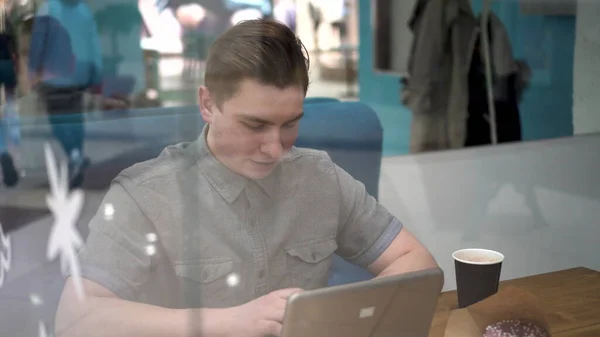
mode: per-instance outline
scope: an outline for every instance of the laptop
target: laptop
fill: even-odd
[[[283,325],[282,337],[394,337],[398,336],[417,337],[428,337],[438,297],[442,290],[444,279],[443,272],[439,267],[422,271],[379,278],[361,282],[306,291],[292,295],[288,300]]]

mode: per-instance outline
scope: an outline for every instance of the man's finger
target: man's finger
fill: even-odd
[[[274,306],[275,309],[283,313],[285,311],[287,304],[287,299],[281,298],[280,298],[275,301]]]
[[[264,319],[282,323],[285,313],[285,301],[281,299],[279,299],[269,304],[269,306],[265,308],[265,310],[263,314],[264,315]]]
[[[275,292],[277,295],[279,297],[283,299],[287,299],[291,296],[296,293],[302,292],[303,290],[299,288],[287,288],[289,289],[284,289],[278,290]]]
[[[302,291],[302,289],[296,288],[291,288],[289,289],[284,289],[275,291],[271,294],[273,297],[269,299],[266,303],[264,314],[264,319],[271,320],[277,322],[282,322],[284,317],[287,303],[287,299],[293,294]]]
[[[280,337],[282,333],[282,324],[277,322],[268,320],[269,321],[263,321],[263,328],[262,330],[269,336]]]

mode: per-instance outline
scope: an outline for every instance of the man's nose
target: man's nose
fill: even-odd
[[[263,144],[260,151],[267,155],[271,158],[276,160],[280,159],[283,153],[283,145],[281,141],[281,137],[280,132],[276,131],[269,135]]]

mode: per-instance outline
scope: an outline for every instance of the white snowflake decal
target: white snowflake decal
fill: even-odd
[[[38,337],[48,337],[50,336],[47,332],[44,322],[41,321],[40,320],[38,325],[39,327],[39,332]]]
[[[0,225],[0,287],[2,287],[4,283],[6,273],[10,270],[11,266],[11,243],[10,238],[7,234],[5,237],[3,230],[1,222]]]
[[[82,301],[85,297],[81,277],[80,266],[76,254],[78,249],[83,245],[83,241],[77,227],[77,222],[79,218],[83,204],[84,198],[84,192],[81,190],[76,190],[69,193],[69,184],[67,167],[64,161],[59,169],[56,163],[55,157],[49,144],[47,142],[44,147],[47,170],[50,183],[50,193],[46,198],[46,202],[54,217],[54,221],[49,240],[47,250],[47,259],[54,260],[60,253],[61,270],[64,276],[69,270],[72,278],[77,296]]]

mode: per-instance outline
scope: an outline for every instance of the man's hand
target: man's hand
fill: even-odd
[[[238,307],[229,308],[228,320],[226,323],[226,336],[231,337],[252,337],[281,336],[282,329],[282,325],[288,297],[303,290],[295,288],[277,290]]]
[[[101,109],[102,111],[113,110],[124,110],[129,109],[131,105],[128,99],[129,98],[121,97],[102,97],[101,100]]]

